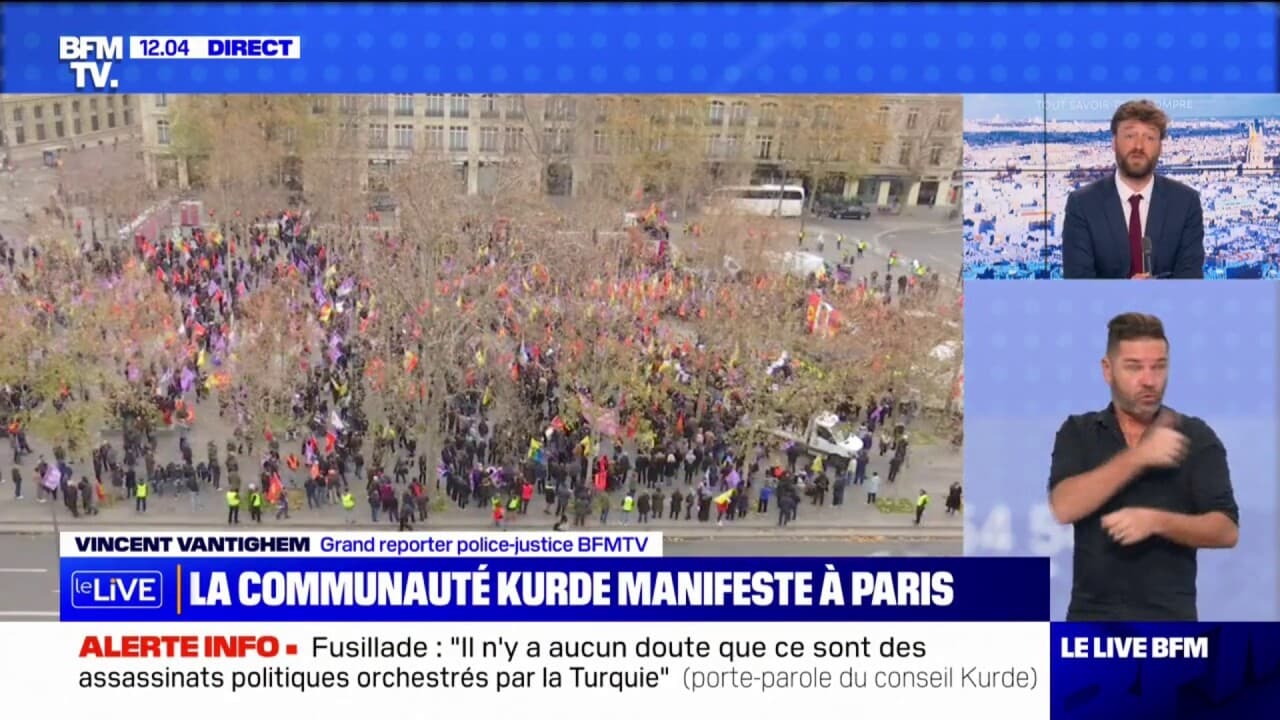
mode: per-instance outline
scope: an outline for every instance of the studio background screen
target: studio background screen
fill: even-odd
[[[1171,117],[1156,173],[1184,183],[1200,193],[1204,216],[1206,261],[1205,278],[1280,278],[1280,97],[1260,95],[1162,95],[1137,92],[1125,95],[1046,94],[1034,95],[971,95],[965,97],[963,186],[965,277],[986,279],[1055,278],[1062,277],[1062,227],[1068,194],[1116,170],[1109,120],[1117,107],[1131,99],[1150,98]]]

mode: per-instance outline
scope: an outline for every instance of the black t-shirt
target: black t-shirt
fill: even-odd
[[[1179,467],[1144,471],[1093,514],[1074,523],[1073,589],[1067,621],[1196,621],[1196,550],[1155,536],[1127,548],[1115,542],[1101,526],[1101,517],[1122,508],[1143,507],[1184,514],[1224,513],[1238,524],[1238,509],[1231,486],[1225,447],[1210,427],[1200,418],[1181,415],[1176,429],[1189,439],[1188,456]],[[1127,448],[1112,405],[1101,411],[1069,416],[1056,435],[1049,484],[1050,491],[1063,480],[1096,469]]]

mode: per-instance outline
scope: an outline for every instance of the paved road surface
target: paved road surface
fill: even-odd
[[[51,621],[56,619],[59,599],[57,567],[57,535],[49,533],[34,535],[4,535],[0,541],[0,621]],[[832,539],[805,540],[798,538],[789,538],[781,541],[740,539],[727,541],[711,539],[666,542],[668,556],[941,556],[962,554],[962,543],[919,542],[870,543]]]

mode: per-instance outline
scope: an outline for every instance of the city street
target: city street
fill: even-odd
[[[55,621],[58,615],[59,589],[57,536],[52,533],[4,536],[0,544],[0,621]],[[952,542],[915,542],[896,540],[870,543],[847,539],[795,537],[760,541],[745,539],[717,539],[665,540],[667,556],[800,556],[823,557],[875,556],[954,556],[962,554],[962,544],[958,538]]]

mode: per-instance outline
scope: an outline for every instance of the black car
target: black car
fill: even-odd
[[[870,209],[858,202],[854,201],[844,201],[831,204],[828,209],[827,216],[836,219],[844,219],[861,220],[870,217],[871,213]]]
[[[834,219],[848,219],[859,220],[868,218],[871,214],[870,210],[860,202],[855,200],[847,200],[837,197],[822,197],[816,198],[811,209],[814,216],[828,217]]]

